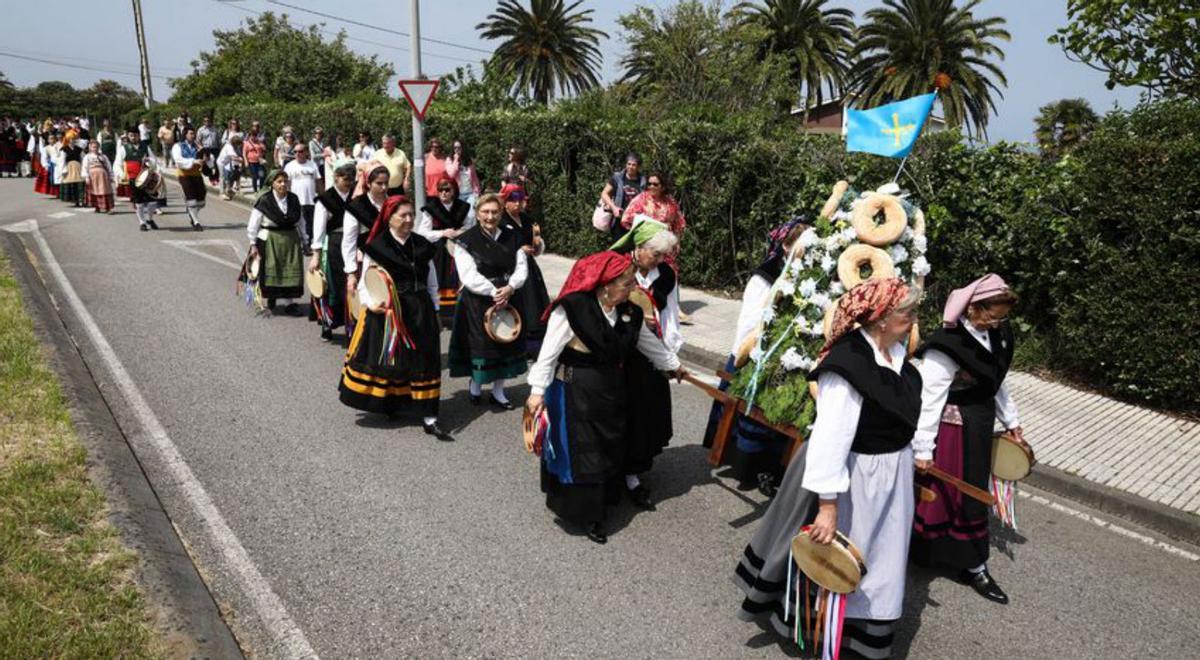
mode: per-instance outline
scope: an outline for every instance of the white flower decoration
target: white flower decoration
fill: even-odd
[[[912,263],[912,271],[915,276],[923,276],[928,275],[931,270],[930,265],[924,256],[917,256]]]
[[[897,243],[891,247],[890,253],[893,263],[898,264],[902,263],[908,259],[909,255],[908,251],[901,244]]]
[[[789,279],[781,279],[778,283],[778,291],[785,296],[792,296],[795,291],[795,284]]]
[[[857,230],[852,227],[849,227],[843,230],[842,230],[841,234],[846,241],[849,242],[856,240],[857,236]]]
[[[810,297],[810,302],[824,311],[832,302],[829,296],[824,293],[817,293]]]
[[[750,351],[749,358],[756,363],[761,361],[764,355],[764,350],[760,347],[756,346],[755,348]]]
[[[845,292],[845,288],[840,281],[831,283],[829,291],[830,295],[835,296],[839,296]]]
[[[927,249],[927,237],[923,234],[918,236],[914,236],[912,242],[912,248],[915,254],[924,254]]]
[[[807,361],[807,358],[799,353],[794,346],[788,348],[786,352],[780,357],[781,366],[787,371],[791,371],[803,368]]]
[[[820,239],[815,229],[810,227],[802,233],[798,240],[803,247],[808,248],[818,243]]]
[[[824,255],[821,261],[820,266],[822,270],[826,273],[828,273],[832,271],[836,264],[835,260],[828,255]]]
[[[800,294],[804,299],[808,299],[812,297],[816,291],[817,282],[811,278],[807,278],[801,282],[798,290]]]
[[[761,314],[762,321],[766,324],[770,324],[775,316],[775,310],[773,306],[766,306],[762,311],[762,316]]]
[[[903,231],[901,235],[900,240],[904,242],[908,242],[912,239],[913,235],[913,231],[910,226],[906,226]]]

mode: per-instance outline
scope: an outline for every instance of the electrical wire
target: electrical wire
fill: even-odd
[[[289,8],[299,11],[316,15],[333,20],[400,36],[411,37],[410,33],[377,26],[320,12],[277,0],[263,0],[267,3]],[[491,56],[493,51],[427,37],[421,37],[422,41],[444,45],[482,53]]]
[[[21,55],[14,53],[4,51],[0,51],[0,56],[40,63],[72,68],[110,74],[121,75],[133,78],[140,78],[140,72],[134,72],[114,70],[67,62],[35,57]],[[151,77],[163,80],[170,80],[169,76],[151,74]]]

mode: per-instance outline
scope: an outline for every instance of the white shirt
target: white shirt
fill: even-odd
[[[753,274],[743,290],[742,302],[737,320],[734,340],[729,354],[736,354],[743,341],[757,328],[772,285],[759,274]]]
[[[479,295],[490,297],[495,293],[496,287],[491,281],[478,272],[476,263],[466,249],[457,249],[454,254],[456,267],[461,282],[468,290]],[[509,278],[507,284],[515,290],[521,288],[527,279],[528,269],[527,258],[523,250],[517,250],[515,270]],[[481,231],[484,236],[494,241],[505,231],[502,227],[498,227],[495,235],[489,235],[486,230]]]
[[[571,328],[564,309],[560,306],[554,309],[548,321],[546,331],[537,361],[533,364],[528,373],[527,380],[531,387],[531,394],[541,396],[553,381],[555,368],[562,351],[576,335]],[[650,360],[657,370],[672,371],[678,368],[680,364],[676,354],[667,350],[662,341],[643,323],[640,328],[637,344],[637,349]],[[610,326],[614,326],[617,320],[617,309],[605,310],[601,307]]]
[[[659,321],[662,331],[662,340],[668,350],[673,353],[678,353],[684,342],[680,331],[679,314],[679,291],[678,282],[668,296],[665,306],[659,313]],[[635,269],[637,284],[648,291],[652,290],[652,285],[660,276],[660,270],[656,267],[643,276],[639,270]]]
[[[427,279],[427,291],[433,303],[435,309],[440,309],[438,283],[435,270],[431,265]],[[357,287],[360,300],[365,300],[369,297],[366,293],[366,278],[360,278]],[[364,254],[362,264],[364,273],[373,262],[369,255]],[[402,240],[393,236],[402,245],[407,245],[407,239]]]
[[[240,166],[241,160],[241,156],[238,150],[234,148],[234,144],[226,143],[219,152],[217,159],[217,166],[226,172],[236,167]]]
[[[139,123],[138,127],[139,139],[142,141],[146,141],[150,140],[151,134],[151,130],[147,124],[143,123]]]
[[[316,183],[320,176],[320,171],[318,167],[311,159],[301,164],[298,159],[294,159],[284,167],[284,171],[289,177],[291,192],[298,197],[302,206],[313,206],[316,195]]]
[[[355,158],[360,161],[369,161],[374,154],[375,148],[369,144],[365,145],[361,144],[355,144],[352,153]]]
[[[343,216],[343,227],[342,250],[344,262],[344,272],[349,273],[356,273],[358,266],[358,257],[357,242],[359,234],[359,223],[357,219],[351,212],[347,211]],[[376,204],[367,192],[369,200],[378,213],[382,208],[382,204]]]
[[[184,141],[174,144],[171,150],[172,157],[177,168],[181,170],[188,170],[192,168],[199,162],[199,158],[185,158],[182,154],[182,148]],[[197,145],[197,155],[199,148]]]
[[[960,368],[956,361],[942,351],[931,349],[926,351],[919,367],[922,378],[922,408],[913,442],[914,458],[920,460],[928,460],[932,458],[940,422],[954,377]],[[1020,426],[1017,408],[1008,391],[1006,383],[1002,383],[995,396],[996,417],[1007,430]],[[993,352],[987,330],[978,330],[964,317],[959,319],[959,324],[988,351]]]
[[[421,211],[420,218],[415,227],[414,231],[432,242],[442,239],[442,229],[433,229],[433,217],[427,211]],[[473,214],[468,213],[464,220],[463,225],[460,229],[461,232],[471,228],[476,224]],[[448,211],[451,207],[444,204],[439,200],[435,203],[441,203]]]
[[[313,228],[313,236],[311,242],[311,248],[316,249],[324,249],[322,243],[326,236],[328,220],[330,214],[323,203],[318,200],[315,206]],[[351,190],[343,194],[335,189],[335,193],[342,199],[343,203],[348,202]],[[341,245],[336,247],[341,250]]]
[[[822,499],[835,499],[837,494],[848,491],[850,480],[848,459],[857,429],[863,403],[862,395],[843,376],[830,372],[822,372],[817,379],[819,394],[816,401],[816,417],[808,443],[807,463],[802,482],[802,488],[819,494]],[[899,373],[905,363],[906,349],[900,341],[889,350],[891,362],[886,361],[875,342],[865,330],[860,328],[857,332],[866,338],[878,365]]]
[[[257,239],[266,240],[268,231],[263,225],[265,220],[269,222],[269,219],[256,208],[251,211],[247,233],[251,245],[254,245]],[[286,215],[288,206],[288,199],[286,195],[282,198],[277,197],[272,189],[269,194],[280,210]],[[301,220],[295,224],[302,245],[307,243],[305,223]]]

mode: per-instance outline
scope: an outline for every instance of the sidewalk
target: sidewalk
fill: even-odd
[[[1184,536],[1200,541],[1200,425],[1021,372],[1013,372],[1009,378],[1023,424],[1040,461],[1028,481],[1036,486],[1085,501],[1092,506],[1120,515],[1138,518],[1140,522],[1177,537]],[[693,324],[682,326],[685,344],[680,354],[686,360],[713,371],[723,366],[728,355],[741,302],[685,287],[681,292],[681,309],[693,316]],[[575,260],[547,253],[538,258],[551,298],[557,293]],[[244,193],[233,200],[248,206],[254,201]]]
[[[1019,372],[1014,372],[1008,377],[1023,425],[1035,449],[1039,463],[1034,474],[1048,467],[1095,485],[1111,488],[1193,516],[1200,514],[1200,425]],[[722,366],[729,353],[741,301],[711,295],[699,290],[684,288],[681,292],[681,308],[692,315],[694,324],[681,327],[685,339],[684,358],[701,366],[716,369]],[[548,254],[537,258],[552,298],[557,292],[575,260]]]

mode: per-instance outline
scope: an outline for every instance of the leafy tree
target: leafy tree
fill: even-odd
[[[796,94],[788,80],[788,63],[782,55],[767,53],[760,59],[757,45],[768,38],[767,31],[755,23],[743,23],[728,15],[723,17],[719,2],[702,3],[698,0],[687,0],[658,12],[642,6],[618,18],[629,50],[621,61],[624,70],[619,89],[639,100],[642,109],[651,114],[679,113],[693,106],[707,106],[726,112],[758,111],[790,105]]]
[[[329,42],[323,39],[316,26],[300,29],[289,24],[286,14],[277,17],[270,11],[246,20],[246,27],[233,31],[214,31],[216,51],[201,53],[198,60],[192,61],[193,73],[170,81],[175,91],[171,101],[185,103],[208,102],[225,97],[244,95],[264,100],[297,101],[321,101],[347,94],[384,94],[386,84],[393,71],[389,64],[379,62],[375,56],[366,58],[346,48],[344,32]]]
[[[952,126],[965,125],[969,134],[985,135],[990,113],[996,112],[992,94],[1003,97],[999,87],[1008,85],[1003,72],[990,58],[1004,59],[1004,52],[995,42],[1011,40],[1002,17],[978,18],[973,11],[982,0],[968,0],[963,7],[957,7],[954,0],[883,0],[884,7],[869,10],[865,15],[867,23],[860,28],[853,56],[857,60],[850,71],[851,87],[857,94],[856,105],[867,107],[926,93],[937,87],[947,123]]]
[[[742,2],[735,6],[732,13],[743,24],[754,24],[766,30],[766,39],[759,44],[759,58],[773,53],[781,55],[788,61],[791,82],[803,93],[802,101],[806,108],[823,103],[826,88],[831,98],[837,98],[842,93],[850,63],[849,57],[854,27],[852,11],[844,8],[826,8],[827,0],[766,0],[762,3]]]
[[[438,91],[437,102],[432,106],[435,113],[472,112],[483,112],[500,108],[518,108],[527,106],[533,101],[523,90],[515,97],[510,94],[514,87],[516,80],[515,75],[502,73],[496,62],[483,62],[482,71],[477,74],[474,66],[470,65],[459,67],[453,72],[443,76]]]
[[[1041,107],[1035,121],[1036,127],[1035,136],[1044,155],[1054,158],[1061,157],[1087,139],[1099,122],[1099,118],[1086,100],[1081,98],[1060,100]]]
[[[1150,95],[1198,97],[1200,93],[1200,3],[1196,0],[1069,0],[1067,10],[1070,24],[1056,32],[1048,41],[1060,45],[1068,56],[1108,75],[1106,85],[1110,90],[1119,85],[1144,87]]]
[[[528,10],[516,0],[500,0],[497,10],[476,26],[483,38],[502,40],[492,57],[500,73],[514,76],[513,95],[527,91],[539,104],[546,105],[555,94],[578,93],[601,86],[597,71],[603,59],[598,46],[599,39],[608,37],[603,31],[590,27],[592,10],[576,10],[583,0],[577,0],[568,6],[563,0],[531,0]]]

